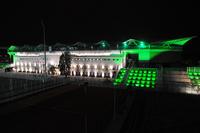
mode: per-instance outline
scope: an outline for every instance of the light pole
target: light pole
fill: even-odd
[[[44,68],[45,80],[46,82],[46,75],[47,77],[46,68],[46,35],[45,30],[46,32],[45,27],[45,25],[42,19],[41,22],[41,23],[43,31],[43,35],[44,47]]]

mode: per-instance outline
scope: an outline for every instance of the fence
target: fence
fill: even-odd
[[[0,82],[1,80],[0,87],[0,103],[2,103],[16,99],[22,97],[36,93],[52,88],[63,85],[69,83],[65,78],[60,77],[56,77],[48,76],[45,78],[41,75],[30,75],[20,74],[22,75],[11,73],[0,73]]]
[[[71,84],[79,85],[83,85],[83,83],[87,83],[88,86],[101,87],[113,87],[112,79],[113,81],[113,79],[100,78],[86,77],[80,77],[82,76],[78,77],[74,76],[70,76],[68,79],[69,82],[70,80]]]

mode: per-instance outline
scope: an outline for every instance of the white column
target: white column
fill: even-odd
[[[94,74],[95,78],[97,75],[97,71],[95,69]]]
[[[104,71],[102,71],[102,77],[104,77]]]
[[[113,74],[111,70],[110,73],[110,78],[112,78]]]
[[[80,74],[81,77],[83,75],[83,71],[81,69]]]

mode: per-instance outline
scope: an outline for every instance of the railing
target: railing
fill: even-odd
[[[87,83],[88,86],[101,87],[113,87],[112,83],[113,79],[109,78],[102,78],[94,77],[96,78],[92,77],[88,77],[76,76],[70,76],[69,78],[68,76],[68,81],[72,84],[81,86],[82,85],[85,83]]]
[[[35,80],[31,75],[30,77],[26,79],[22,76],[20,77],[22,78],[16,78],[16,76],[13,76],[12,78],[12,73],[8,74],[6,78],[6,74],[2,74],[1,72],[0,77],[1,82],[0,87],[0,103],[3,103],[17,99],[22,97],[40,92],[48,89],[53,88],[69,83],[69,81],[64,78],[51,77],[47,77],[45,80],[41,78],[35,77]],[[33,78],[30,78],[31,77]]]
[[[199,72],[200,74],[200,67],[187,67],[187,72],[191,72],[189,71],[194,72]]]

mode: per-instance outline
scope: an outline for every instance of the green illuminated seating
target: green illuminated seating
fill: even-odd
[[[200,67],[188,67],[187,69],[187,73],[188,77],[191,81],[192,85],[200,87]]]
[[[155,68],[133,68],[127,71],[127,69],[123,68],[118,72],[117,78],[115,79],[114,80],[113,84],[116,85],[124,85],[128,87],[145,88],[155,88],[156,84],[157,76],[157,69]],[[194,78],[198,78],[200,77],[194,77]],[[128,75],[125,74],[128,72]],[[198,72],[197,75],[198,76]],[[193,76],[192,74],[191,76]]]
[[[142,77],[142,80],[146,80],[146,77]]]
[[[148,76],[146,75],[148,74],[143,74],[144,77]]]
[[[120,69],[120,70],[117,76],[118,77],[114,80],[113,84],[115,85],[119,85],[122,84],[123,80],[127,70],[124,68]],[[132,77],[128,78],[131,79],[131,78]],[[129,82],[130,82],[130,81],[129,80]],[[128,86],[128,83],[127,84]]]
[[[150,68],[134,68],[130,70],[128,76],[126,83],[126,86],[128,86],[140,88],[155,88],[157,77],[157,71],[154,67],[154,69]]]

